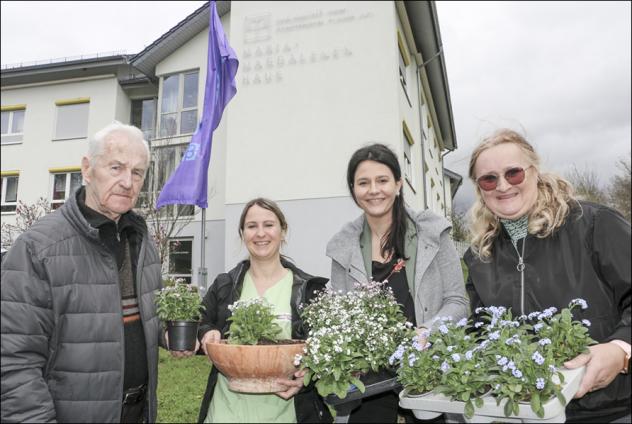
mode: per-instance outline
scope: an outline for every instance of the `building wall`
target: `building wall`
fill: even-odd
[[[226,163],[226,267],[231,267],[240,256],[240,241],[230,237],[244,204],[252,198],[262,196],[278,201],[287,216],[291,233],[285,252],[308,272],[328,276],[331,264],[324,254],[327,241],[348,221],[359,215],[360,211],[350,199],[345,180],[347,161],[356,149],[371,142],[380,141],[390,145],[397,152],[401,152],[401,122],[398,108],[399,98],[398,54],[395,10],[392,2],[234,2],[231,6],[231,43],[241,60],[238,76],[238,91],[229,114],[228,147]]]
[[[426,99],[432,97],[423,91],[417,68],[417,58],[412,50],[406,72],[408,99],[400,85],[398,32],[410,50],[415,48],[406,38],[401,13],[393,2],[232,2],[231,12],[222,17],[223,26],[240,62],[237,78],[238,93],[229,104],[219,126],[215,131],[209,173],[209,203],[204,240],[208,287],[217,274],[231,268],[247,254],[238,234],[238,220],[245,203],[255,197],[263,196],[277,201],[286,215],[290,231],[283,251],[309,273],[326,276],[330,274],[330,260],[324,255],[327,242],[343,225],[362,214],[349,195],[345,179],[348,160],[355,150],[372,142],[382,142],[394,149],[403,165],[403,121],[407,126],[415,143],[411,146],[413,181],[404,184],[404,194],[408,204],[417,210],[428,207],[438,212],[445,199],[440,153]],[[24,169],[20,176],[20,193],[29,193],[31,202],[42,194],[42,181],[49,187],[48,168],[78,165],[87,147],[85,141],[51,142],[54,114],[54,99],[91,96],[89,135],[115,119],[128,123],[130,118],[130,99],[113,76],[108,79],[2,91],[3,104],[26,103],[25,140],[22,145],[2,147],[2,170]],[[199,68],[198,117],[202,116],[206,75],[208,29],[204,29],[156,66],[156,75],[160,77]],[[201,262],[201,215],[198,209],[195,218],[176,236],[193,240],[192,264],[193,284],[203,285],[197,275]],[[24,146],[43,142],[45,154],[29,158]],[[153,140],[156,145],[189,143],[190,136]],[[33,120],[46,123],[35,129],[28,124]],[[162,93],[161,79],[158,88],[158,110]],[[437,186],[429,188],[431,175]]]
[[[409,142],[404,135],[403,126],[405,125],[414,143],[410,146],[411,160],[411,176],[404,183],[404,196],[407,204],[415,210],[421,210],[425,208],[424,198],[423,167],[422,152],[424,141],[421,131],[422,126],[421,113],[423,103],[420,82],[418,78],[416,57],[411,52],[415,51],[414,45],[406,36],[402,20],[408,17],[398,15],[394,2],[392,6],[395,11],[394,15],[396,26],[395,52],[400,56],[400,49],[404,50],[403,55],[411,62],[404,68],[406,83],[406,90],[402,84],[398,84],[398,104],[400,128],[396,143],[403,173],[405,164],[404,149],[404,141]],[[399,43],[401,40],[401,48]]]
[[[19,170],[18,200],[33,204],[41,196],[50,198],[51,179],[49,168],[79,167],[81,163],[81,159],[87,152],[87,138],[53,141],[56,122],[56,101],[81,97],[90,97],[87,135],[93,134],[117,117],[117,109],[121,107],[117,98],[119,86],[115,75],[97,79],[50,84],[40,84],[15,88],[2,88],[2,105],[26,104],[22,144],[2,145],[1,164],[2,171]],[[2,220],[9,222],[15,219],[15,213],[2,213]]]

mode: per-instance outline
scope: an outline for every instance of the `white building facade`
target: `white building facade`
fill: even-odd
[[[238,235],[238,220],[245,203],[258,196],[276,200],[288,218],[289,232],[284,252],[307,272],[328,277],[330,264],[324,253],[327,241],[347,222],[361,214],[349,195],[345,180],[347,163],[353,151],[372,142],[386,143],[398,154],[405,180],[403,193],[409,206],[416,210],[427,208],[449,217],[452,197],[461,177],[443,169],[443,155],[457,148],[448,85],[435,6],[432,2],[217,2],[224,29],[240,61],[237,77],[237,94],[229,104],[214,137],[209,172],[209,207],[206,211],[206,235],[201,236],[201,214],[199,208],[179,207],[190,222],[175,237],[165,270],[206,288],[217,274],[232,267],[247,255]],[[115,119],[141,127],[159,155],[155,157],[153,178],[161,185],[180,160],[202,113],[207,51],[209,8],[206,4],[135,56],[119,55],[52,64],[2,68],[2,221],[14,219],[16,201],[31,203],[44,196],[57,208],[81,183],[78,165],[87,148],[87,138]],[[204,246],[208,281],[200,274],[202,242]]]

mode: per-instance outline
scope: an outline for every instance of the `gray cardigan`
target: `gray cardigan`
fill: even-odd
[[[459,256],[449,235],[450,224],[446,219],[426,210],[417,214],[407,208],[407,213],[415,224],[415,231],[407,231],[406,253],[414,264],[414,268],[407,264],[407,274],[415,307],[415,315],[418,326],[431,328],[434,317],[452,317],[455,321],[468,316],[469,311]],[[364,283],[371,280],[370,271],[362,252],[363,248],[361,240],[365,226],[365,214],[346,224],[328,243],[326,253],[332,260],[332,266],[330,286],[335,290],[350,291],[355,283]],[[414,276],[410,275],[410,269],[414,269]]]

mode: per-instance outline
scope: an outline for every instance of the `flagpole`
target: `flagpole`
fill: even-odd
[[[206,213],[206,208],[202,208],[202,212],[201,219],[202,219],[201,226],[201,257],[200,266],[198,269],[198,286],[203,294],[207,291],[207,269],[205,266],[205,247],[206,239],[205,235]]]

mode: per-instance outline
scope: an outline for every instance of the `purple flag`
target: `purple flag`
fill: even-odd
[[[157,208],[170,204],[196,205],[201,208],[208,208],[207,202],[208,168],[210,160],[212,141],[212,134],[219,124],[225,107],[236,93],[235,77],[238,66],[238,60],[234,51],[228,43],[217,11],[215,1],[211,1],[208,46],[208,58],[203,113],[201,120],[179,165],[162,189],[156,204]]]

